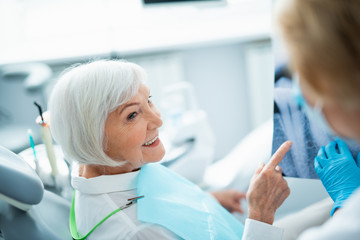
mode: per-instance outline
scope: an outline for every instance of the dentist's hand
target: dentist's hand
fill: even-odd
[[[287,141],[280,146],[280,147],[274,154],[267,165],[262,164],[256,171],[251,180],[248,192],[247,191],[248,211],[248,218],[267,223],[272,224],[274,220],[274,216],[277,209],[290,194],[290,190],[285,179],[283,178],[281,169],[278,165],[282,160],[285,155],[290,149],[292,143],[291,141]]]
[[[343,203],[360,185],[360,154],[358,155],[357,160],[354,160],[349,149],[344,141],[337,139],[334,141],[330,142],[326,147],[321,147],[314,161],[314,166],[316,171],[324,186],[334,202],[333,208],[331,212],[331,216],[333,215],[336,209],[341,207]]]

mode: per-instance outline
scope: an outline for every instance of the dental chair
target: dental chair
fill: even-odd
[[[43,184],[38,176],[32,168],[20,157],[6,148],[0,146],[0,236],[0,240],[22,240],[26,239],[47,240],[68,240],[72,239],[69,229],[69,216],[70,202],[51,192],[44,190]]]

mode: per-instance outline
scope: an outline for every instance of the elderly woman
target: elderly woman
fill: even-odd
[[[68,70],[58,81],[53,90],[49,103],[51,118],[51,132],[56,142],[60,144],[67,160],[78,163],[79,167],[78,175],[72,176],[72,184],[75,190],[71,215],[71,226],[72,234],[75,239],[168,239],[192,238],[206,233],[218,240],[226,232],[236,239],[241,238],[242,226],[211,197],[189,182],[176,175],[158,164],[154,164],[146,168],[146,165],[160,161],[164,155],[165,150],[159,137],[159,129],[162,124],[161,116],[151,99],[149,89],[145,84],[145,74],[143,69],[135,64],[123,61],[109,61],[101,60],[77,66]],[[222,205],[230,211],[241,211],[240,201],[246,194],[230,190],[212,193]],[[225,223],[212,226],[217,221]],[[145,194],[136,201],[140,194]]]
[[[351,139],[360,143],[360,24],[360,0],[287,0],[280,3],[277,14],[278,23],[290,56],[292,67],[299,77],[299,87],[302,94],[297,96],[302,106],[308,109],[309,117],[314,116],[320,125],[344,139]],[[301,235],[300,239],[308,240],[337,239],[359,239],[360,233],[360,158],[354,159],[344,141],[337,139],[319,150],[318,154],[314,161],[315,170],[334,202],[333,208],[331,212],[333,216],[330,220],[320,227],[308,230]],[[279,172],[274,171],[274,164],[271,166],[259,167],[248,192],[249,212],[249,217],[246,221],[243,239],[281,239],[281,229],[271,226],[276,208],[281,204],[283,195],[279,194],[279,203],[272,208],[263,208],[267,198],[279,187],[271,183],[273,178],[279,179]],[[280,155],[275,164],[281,161]]]

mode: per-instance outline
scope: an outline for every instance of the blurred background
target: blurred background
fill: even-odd
[[[205,112],[214,140],[212,162],[222,158],[251,131],[273,117],[273,86],[274,64],[271,39],[271,0],[229,0],[175,1],[171,3],[151,3],[147,0],[4,0],[0,0],[0,143],[17,152],[30,147],[26,130],[32,128],[36,143],[40,143],[39,127],[34,122],[39,113],[33,102],[37,101],[46,111],[46,103],[52,87],[63,70],[75,63],[104,58],[124,59],[137,63],[146,69],[154,101],[162,110],[164,118],[169,117],[163,103],[166,95],[163,90],[167,87],[180,82],[185,82],[191,85],[197,108]]]
[[[167,0],[110,0],[0,0],[0,144],[18,154],[35,169],[47,189],[70,201],[73,193],[69,178],[71,167],[65,162],[61,148],[55,144],[53,151],[56,158],[49,154],[52,144],[41,136],[40,129],[45,130],[34,122],[39,113],[34,101],[41,105],[44,112],[47,108],[47,101],[53,87],[62,71],[75,63],[83,63],[98,59],[124,59],[141,65],[147,72],[152,99],[160,109],[164,124],[159,133],[167,151],[162,163],[205,189],[234,188],[244,192],[259,162],[266,162],[270,159],[273,137],[274,73],[286,60],[282,45],[272,33],[272,0]],[[289,179],[291,195],[276,214],[278,218],[326,197],[327,193],[320,182],[312,179]],[[28,129],[32,130],[35,146],[29,140]],[[244,222],[247,213],[238,217]],[[53,224],[53,229],[62,229]],[[63,213],[68,214],[68,206]]]

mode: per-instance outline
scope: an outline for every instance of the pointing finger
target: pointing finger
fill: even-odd
[[[269,162],[264,168],[265,169],[275,169],[277,165],[281,162],[285,155],[290,149],[292,144],[292,141],[286,141],[286,142],[282,144],[279,148],[273,155]]]

